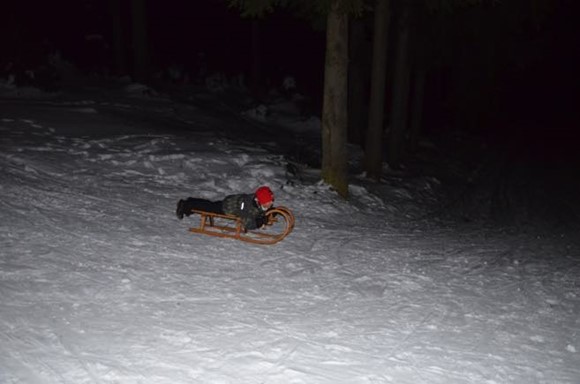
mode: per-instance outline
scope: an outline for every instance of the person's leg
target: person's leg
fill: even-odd
[[[205,199],[195,198],[191,198],[191,197],[185,200],[185,206],[188,213],[192,210],[198,210],[208,212],[216,213],[220,214],[223,213],[222,206],[222,201],[212,201]]]
[[[194,198],[191,197],[187,199],[179,201],[177,207],[176,214],[179,219],[182,219],[184,215],[189,216],[192,212],[192,210],[196,210],[215,213],[223,214],[222,201],[211,201],[206,199]]]

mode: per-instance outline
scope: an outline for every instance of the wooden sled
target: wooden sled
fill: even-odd
[[[267,221],[264,227],[259,229],[245,231],[239,218],[235,216],[212,213],[203,211],[193,210],[192,212],[200,215],[200,221],[198,226],[190,228],[189,231],[224,238],[230,238],[256,244],[262,244],[267,245],[274,244],[284,239],[294,229],[295,218],[289,209],[284,207],[276,207],[266,211],[266,217]]]

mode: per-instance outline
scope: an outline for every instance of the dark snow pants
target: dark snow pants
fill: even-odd
[[[215,213],[220,214],[224,214],[222,205],[222,201],[211,201],[206,199],[194,198],[190,197],[185,200],[184,209],[188,216],[192,210],[198,210],[202,211]]]

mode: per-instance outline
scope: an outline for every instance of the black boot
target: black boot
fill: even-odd
[[[178,204],[177,202],[176,215],[179,220],[182,220],[185,213],[185,201],[183,200],[179,200]]]

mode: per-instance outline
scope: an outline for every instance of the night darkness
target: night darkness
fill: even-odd
[[[112,73],[122,71],[132,75],[131,60],[132,9],[130,1],[73,1],[61,0],[50,4],[33,1],[10,2],[3,5],[5,21],[2,25],[2,45],[4,49],[4,66],[9,62],[16,62],[23,68],[33,67],[45,61],[47,52],[58,50],[62,55],[83,70]],[[146,30],[149,53],[150,76],[175,64],[195,76],[200,70],[219,71],[229,76],[249,75],[252,58],[250,53],[252,48],[252,20],[241,19],[239,10],[228,8],[225,2],[217,0],[195,2],[183,0],[166,1],[146,1]],[[286,75],[300,76],[308,90],[313,92],[322,86],[324,51],[324,31],[313,29],[310,22],[293,16],[286,12],[278,12],[260,22],[260,60],[264,79],[279,79]],[[111,9],[115,5],[121,19],[121,37],[127,69],[115,68],[113,35],[114,31]]]
[[[579,68],[576,22],[571,1],[518,1],[483,1],[477,6],[459,6],[455,8],[431,8],[420,2],[412,2],[414,11],[411,20],[410,71],[421,69],[426,72],[421,130],[422,134],[438,143],[448,155],[455,156],[465,149],[465,142],[457,137],[471,137],[477,143],[468,160],[473,163],[483,162],[489,151],[497,154],[492,162],[496,173],[491,182],[500,184],[524,174],[526,178],[541,178],[544,172],[557,172],[565,184],[572,178],[580,162],[577,149]],[[308,95],[313,113],[320,114],[323,82],[325,38],[320,19],[300,17],[291,10],[278,10],[257,22],[241,18],[239,10],[228,8],[225,2],[218,0],[196,1],[145,1],[147,73],[137,74],[132,53],[133,3],[128,1],[93,1],[61,0],[57,2],[24,1],[3,2],[1,77],[16,73],[17,81],[27,69],[38,70],[37,86],[58,89],[58,78],[46,68],[48,54],[56,51],[86,74],[101,75],[129,75],[153,85],[168,80],[167,69],[176,66],[193,82],[210,73],[219,72],[230,78],[241,75],[256,99],[261,99],[269,88],[279,87],[285,75],[296,77],[299,92]],[[386,112],[388,129],[391,103],[399,1],[394,3],[390,30]],[[366,34],[358,42],[358,58],[349,58],[370,70],[372,39],[372,16],[368,12],[360,19]],[[259,30],[258,54],[253,56],[253,27]],[[115,40],[121,44],[120,55],[115,56]],[[366,78],[364,86],[368,93],[371,79]],[[113,14],[121,19],[115,30]],[[366,125],[366,116],[360,116],[361,127]]]

